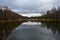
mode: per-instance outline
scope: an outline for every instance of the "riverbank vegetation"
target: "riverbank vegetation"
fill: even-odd
[[[46,11],[43,15],[36,17],[31,17],[31,19],[37,19],[39,21],[60,21],[60,7],[56,7],[58,8],[53,8],[50,10]]]
[[[24,20],[24,21],[29,18],[27,17],[21,16],[21,15],[15,12],[14,12],[7,7],[3,7],[5,8],[0,8],[0,20],[1,22],[10,21],[20,21]]]
[[[1,22],[10,21],[60,21],[60,7],[55,8],[51,8],[53,9],[51,10],[46,11],[43,15],[35,17],[26,17],[21,15],[17,13],[12,11],[6,6],[5,9],[0,8],[0,20]]]
[[[40,17],[40,19],[52,20],[56,21],[56,20],[60,21],[60,7],[56,8],[51,9],[53,10],[48,10],[45,14]]]

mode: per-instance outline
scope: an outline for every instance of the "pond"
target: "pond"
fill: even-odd
[[[13,22],[1,23],[0,26],[1,26],[0,37],[1,40],[60,40],[60,23],[58,22],[33,22],[27,21],[29,22]]]

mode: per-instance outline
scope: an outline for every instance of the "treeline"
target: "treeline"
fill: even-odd
[[[24,17],[15,12],[11,11],[8,7],[4,8],[0,8],[0,20],[14,20],[21,19],[25,19],[29,17]]]
[[[49,29],[51,29],[51,30],[55,35],[56,31],[58,33],[60,33],[60,22],[41,22],[42,24],[40,25]]]
[[[60,7],[56,8],[51,9],[53,10],[48,10],[45,14],[39,17],[41,19],[60,19]]]

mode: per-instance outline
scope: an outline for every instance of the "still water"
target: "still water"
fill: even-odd
[[[1,29],[2,32],[0,34],[2,34],[3,33],[2,37],[1,37],[2,39],[1,40],[60,40],[60,23],[57,23],[57,22],[30,22],[30,21],[29,22],[16,22],[16,25],[14,21],[13,23],[8,23],[8,25],[6,25],[6,23],[5,23],[6,28],[5,29]],[[10,28],[8,26],[10,26]],[[2,25],[2,24],[1,24]],[[8,28],[7,27],[8,27]],[[8,29],[9,28],[9,29]],[[3,31],[2,30],[3,30]]]

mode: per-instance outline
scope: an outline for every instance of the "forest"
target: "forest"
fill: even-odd
[[[27,20],[34,21],[53,21],[51,20],[55,21],[53,20],[57,21],[55,20],[60,20],[60,7],[55,8],[55,7],[50,10],[46,11],[43,15],[35,17],[26,17],[19,14],[10,10],[8,7],[5,7],[5,9],[1,9],[0,7],[0,20],[22,20],[29,21]]]
[[[11,20],[9,21],[13,20],[17,20],[28,19],[28,17],[25,17],[17,13],[12,11],[7,7],[5,7],[5,9],[0,8],[0,20]]]
[[[38,18],[49,19],[60,19],[60,7],[54,8],[56,7],[52,8],[51,10],[45,11],[47,12],[43,15]]]

